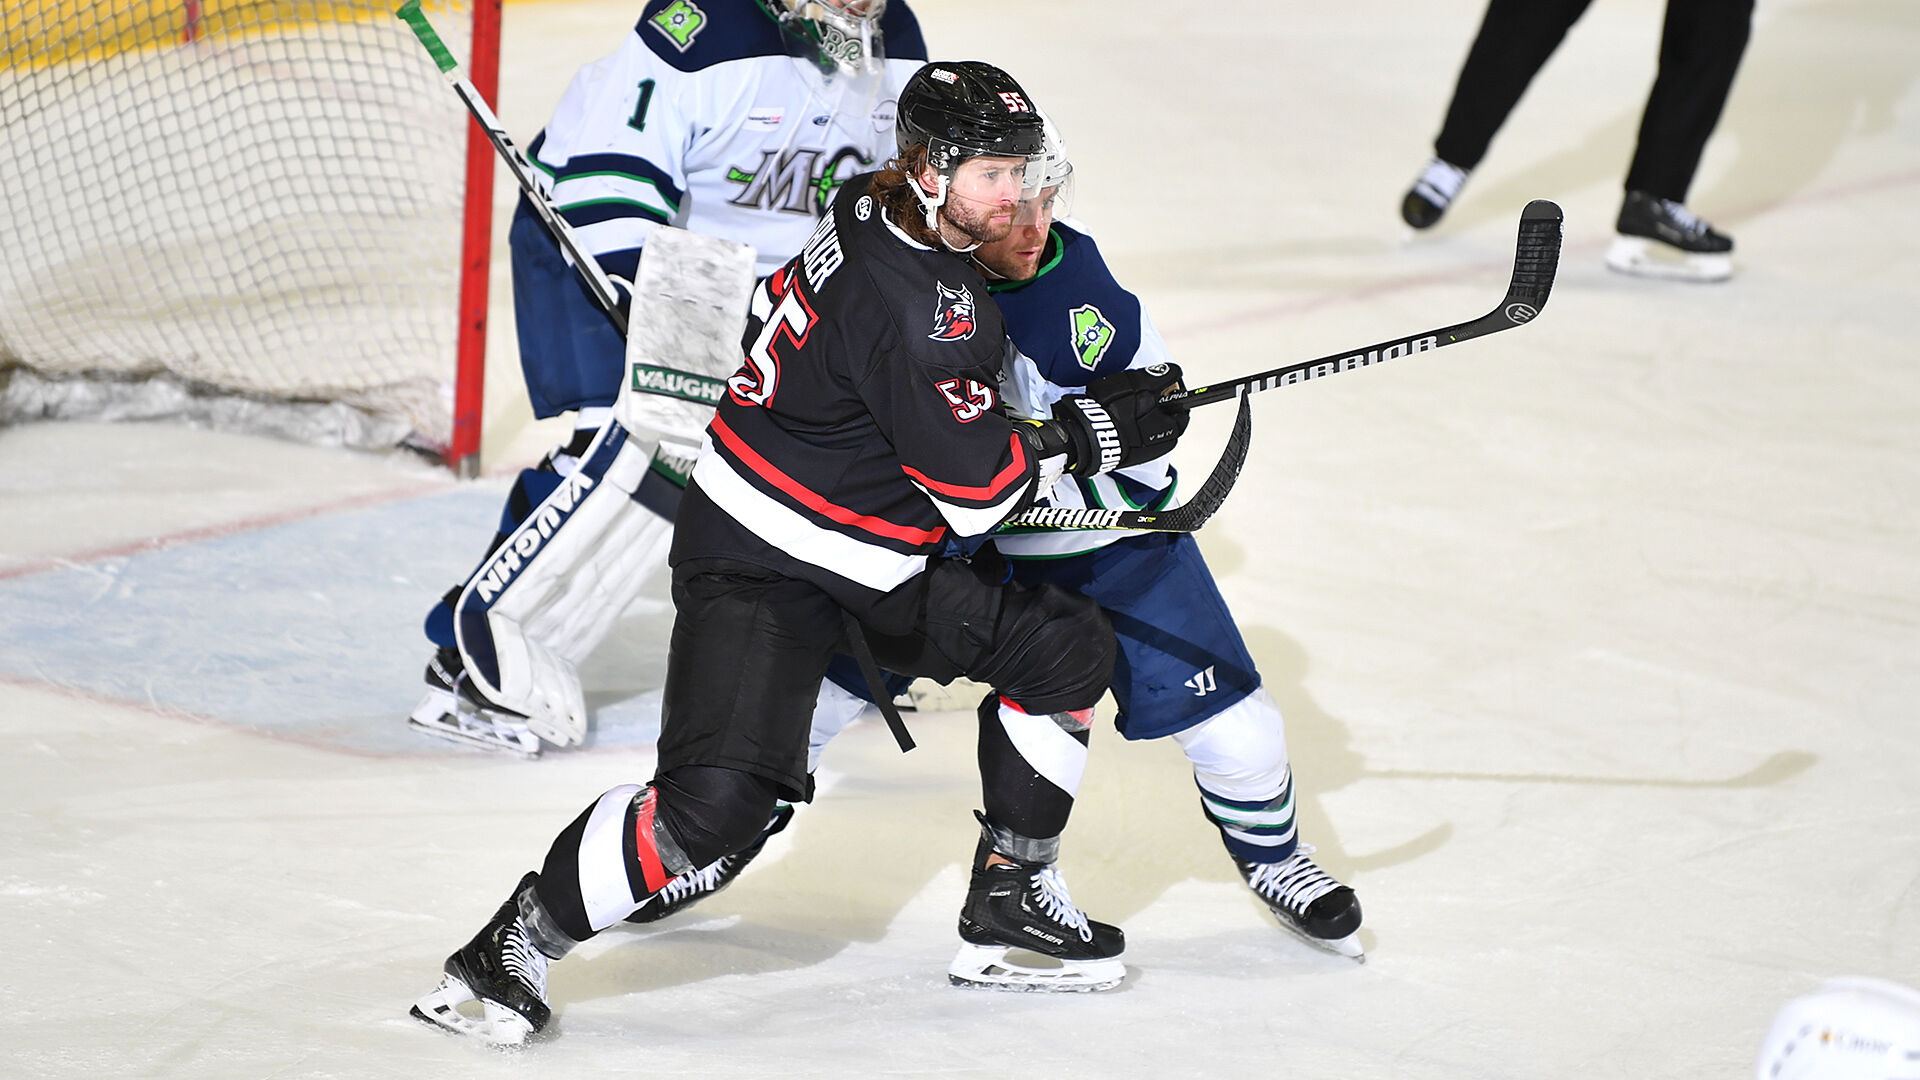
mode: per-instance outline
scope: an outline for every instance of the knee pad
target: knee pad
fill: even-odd
[[[983,671],[969,675],[992,686],[1028,713],[1057,713],[1092,708],[1111,683],[1117,648],[1112,627],[1098,605],[1088,598],[1049,584],[1024,592],[1024,603],[1009,606],[1010,616],[1000,629],[999,642]]]
[[[656,777],[652,786],[659,792],[656,813],[663,826],[694,867],[706,866],[721,857],[749,846],[766,828],[779,794],[774,782],[740,770],[700,765],[681,765]]]
[[[1173,735],[1191,761],[1197,781],[1208,792],[1239,802],[1271,799],[1289,786],[1289,766],[1283,719],[1276,704],[1262,687],[1213,717]]]

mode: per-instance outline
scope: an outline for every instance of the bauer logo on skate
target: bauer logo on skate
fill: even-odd
[[[637,392],[649,393],[712,405],[717,405],[726,392],[726,384],[722,381],[693,375],[669,369],[634,363],[631,369],[631,389]]]
[[[541,547],[557,532],[595,483],[582,469],[568,476],[550,497],[515,532],[487,564],[474,588],[482,602],[491,603]]]

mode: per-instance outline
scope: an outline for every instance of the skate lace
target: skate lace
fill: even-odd
[[[1414,186],[1431,202],[1438,206],[1445,207],[1457,196],[1467,175],[1466,171],[1435,157],[1426,167]]]
[[[505,970],[533,990],[540,999],[544,1002],[548,959],[531,941],[520,922],[516,919],[503,934],[501,964]]]
[[[1709,225],[1690,211],[1682,204],[1669,200],[1662,200],[1661,205],[1664,213],[1674,226],[1690,237],[1697,237],[1703,234],[1709,229]]]
[[[1049,865],[1034,873],[1031,880],[1033,895],[1043,913],[1061,926],[1076,931],[1084,942],[1092,942],[1093,934],[1086,916],[1072,901],[1063,878],[1054,866]]]
[[[1255,865],[1247,876],[1248,885],[1263,897],[1286,905],[1289,909],[1301,914],[1318,898],[1342,885],[1311,860],[1312,846],[1300,843],[1289,858],[1277,863]]]
[[[670,905],[687,898],[716,890],[724,877],[726,861],[724,857],[701,868],[678,875],[662,888],[656,899],[657,903]]]

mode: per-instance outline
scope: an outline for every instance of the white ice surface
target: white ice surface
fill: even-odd
[[[938,53],[1001,61],[1059,118],[1082,169],[1078,210],[1200,382],[1480,315],[1501,295],[1520,205],[1547,196],[1567,208],[1567,252],[1546,314],[1526,329],[1259,397],[1251,465],[1203,543],[1288,724],[1305,835],[1366,904],[1364,968],[1299,946],[1234,883],[1175,746],[1098,736],[1063,863],[1081,906],[1127,928],[1133,977],[1118,993],[1068,998],[963,993],[944,985],[977,791],[966,715],[917,717],[921,749],[901,758],[880,726],[856,726],[832,750],[825,792],[736,888],[679,923],[605,935],[553,970],[560,1038],[513,1059],[436,1036],[404,1013],[564,823],[607,786],[648,777],[667,614],[657,586],[587,667],[600,727],[592,746],[527,764],[422,743],[401,722],[419,692],[419,614],[481,551],[510,471],[551,439],[516,396],[504,272],[498,280],[487,480],[461,485],[421,463],[159,426],[27,426],[0,434],[0,1077],[939,1076],[1742,1077],[1777,1006],[1835,973],[1920,983],[1920,292],[1920,27],[1910,0],[1769,1],[1690,203],[1739,239],[1737,278],[1713,287],[1611,276],[1601,264],[1659,29],[1654,0],[1596,3],[1543,73],[1441,227],[1412,237],[1394,209],[1422,162],[1481,8],[1475,0],[1177,6],[930,0],[920,10]],[[634,5],[561,1],[509,6],[502,114],[524,142],[577,64],[612,47]],[[1199,415],[1182,461],[1204,470],[1230,417]]]

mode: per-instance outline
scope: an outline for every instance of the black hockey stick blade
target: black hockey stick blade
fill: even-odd
[[[1242,394],[1240,408],[1222,455],[1195,495],[1183,504],[1167,510],[1146,510],[1034,508],[1012,518],[1000,526],[1001,531],[1029,532],[1034,531],[1108,529],[1171,532],[1194,532],[1201,528],[1224,503],[1244,465],[1250,447],[1251,421],[1249,396]]]
[[[1349,350],[1170,396],[1168,401],[1192,407],[1223,400],[1241,392],[1256,392],[1372,365],[1414,353],[1423,352],[1524,325],[1538,316],[1546,304],[1555,278],[1561,249],[1563,213],[1558,205],[1548,200],[1534,200],[1525,207],[1520,219],[1515,260],[1507,295],[1493,311],[1475,320],[1388,341],[1357,350]]]

